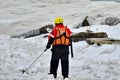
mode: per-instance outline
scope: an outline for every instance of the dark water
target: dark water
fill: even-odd
[[[93,1],[114,1],[120,3],[120,0],[90,0]]]

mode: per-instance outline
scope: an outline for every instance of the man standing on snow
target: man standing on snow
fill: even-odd
[[[69,70],[69,46],[71,43],[70,37],[71,33],[70,29],[64,26],[63,23],[63,19],[61,17],[57,17],[54,21],[55,25],[54,29],[51,31],[49,36],[48,37],[48,42],[46,47],[48,50],[51,46],[52,44],[52,50],[51,48],[52,54],[50,65],[50,73],[48,74],[53,74],[54,78],[58,77],[57,76],[57,72],[59,61],[61,58],[61,63],[62,75],[64,79],[67,79],[68,78]]]

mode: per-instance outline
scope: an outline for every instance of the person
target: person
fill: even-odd
[[[67,78],[68,78],[69,72],[69,46],[71,42],[70,39],[71,33],[72,33],[70,29],[63,25],[63,19],[61,17],[57,17],[54,21],[55,25],[54,29],[52,30],[48,36],[48,41],[46,47],[48,50],[51,46],[52,44],[52,50],[51,48],[52,54],[50,65],[50,73],[48,74],[52,74],[54,77],[55,79],[57,76],[57,71],[59,63],[60,58],[61,60],[61,65],[62,75],[64,79]]]

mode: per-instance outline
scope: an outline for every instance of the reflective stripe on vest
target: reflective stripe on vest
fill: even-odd
[[[57,32],[57,34],[52,45],[69,45],[70,43],[70,36],[66,30],[66,28],[56,28]]]

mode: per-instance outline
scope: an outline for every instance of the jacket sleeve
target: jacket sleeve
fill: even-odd
[[[46,47],[46,49],[49,49],[50,48],[52,43],[54,42],[54,38],[50,37],[48,40]]]
[[[57,34],[56,29],[53,29],[48,36],[48,41],[47,45],[51,45],[54,41],[54,37],[55,38]]]
[[[55,38],[57,34],[57,30],[55,29],[53,29],[48,36],[48,39],[53,38]]]
[[[54,41],[54,38],[50,37],[48,40],[48,41],[47,45],[51,45]]]

